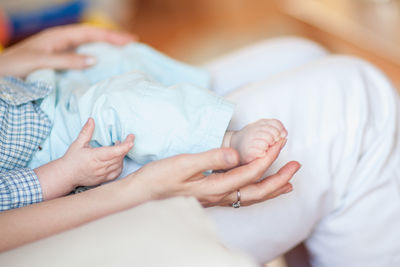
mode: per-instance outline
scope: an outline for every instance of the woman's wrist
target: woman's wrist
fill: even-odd
[[[155,191],[151,190],[150,182],[148,178],[149,177],[140,177],[140,170],[139,170],[113,183],[117,189],[116,194],[118,198],[125,206],[123,207],[124,209],[133,207],[144,203],[150,201],[159,199]],[[147,181],[142,179],[147,179]]]

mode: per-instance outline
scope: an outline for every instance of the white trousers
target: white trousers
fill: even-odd
[[[306,40],[289,38],[269,41],[249,47],[210,63],[207,67],[212,72],[214,90],[236,104],[235,114],[229,128],[237,129],[260,118],[277,118],[283,122],[289,133],[287,145],[270,171],[274,172],[287,161],[298,160],[303,166],[293,179],[294,191],[278,198],[251,206],[238,209],[219,207],[208,209],[209,214],[217,224],[220,235],[229,247],[242,249],[254,256],[261,262],[269,261],[304,241],[310,253],[313,266],[364,266],[400,266],[400,180],[399,109],[398,95],[388,80],[376,68],[361,60],[349,57],[327,55],[322,48]]]

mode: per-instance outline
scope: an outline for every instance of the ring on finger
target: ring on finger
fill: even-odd
[[[241,204],[241,195],[240,190],[237,190],[237,201],[233,203],[232,202],[232,207],[235,208],[240,208]]]

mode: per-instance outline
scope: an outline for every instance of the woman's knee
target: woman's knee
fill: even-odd
[[[346,55],[330,55],[320,60],[322,61],[320,62],[328,67],[330,66],[336,70],[336,73],[346,73],[352,77],[356,76],[364,78],[367,83],[371,81],[376,82],[378,81],[389,87],[393,90],[393,86],[390,83],[389,79],[384,75],[384,73],[371,63],[363,59],[354,56]]]
[[[289,36],[287,37],[283,37],[268,39],[260,42],[256,45],[263,46],[275,46],[280,47],[288,51],[296,51],[296,53],[301,53],[299,52],[305,53],[311,55],[317,55],[321,56],[329,54],[328,52],[324,47],[317,43],[311,40],[305,38],[293,36]]]
[[[397,116],[399,106],[398,97],[396,90],[387,77],[376,67],[370,63],[362,59],[351,56],[335,56],[324,57],[320,62],[321,65],[316,67],[323,72],[319,79],[326,79],[325,83],[330,83],[334,86],[327,84],[324,88],[332,91],[332,95],[340,96],[337,98],[344,109],[347,118],[355,117],[359,119],[360,114],[364,114],[365,119],[370,124],[381,129],[385,125],[394,124]]]
[[[299,37],[290,37],[283,37],[268,39],[259,42],[248,48],[258,52],[259,56],[263,54],[262,51],[264,50],[269,52],[274,51],[274,54],[279,55],[284,61],[286,57],[291,59],[296,58],[300,61],[304,61],[303,63],[326,56],[329,52],[323,47],[319,44],[308,39],[303,38]]]
[[[317,66],[314,67],[321,70],[332,79],[343,84],[342,89],[347,91],[358,90],[374,93],[375,95],[384,94],[392,97],[396,94],[396,90],[388,78],[384,74],[384,73],[368,61],[353,56],[343,55],[331,55],[321,59],[317,62]]]

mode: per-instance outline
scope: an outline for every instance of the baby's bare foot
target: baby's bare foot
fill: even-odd
[[[287,132],[284,126],[279,120],[273,119],[261,119],[244,127],[240,131],[228,132],[226,134],[223,143],[223,147],[230,147],[235,149],[239,152],[241,164],[246,164],[260,157],[264,156],[269,147],[271,146],[281,139],[286,138]]]

